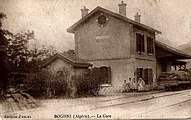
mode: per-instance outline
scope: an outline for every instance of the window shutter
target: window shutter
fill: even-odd
[[[111,82],[111,67],[102,66],[104,67],[100,67],[101,79],[103,82],[104,83],[110,84]]]
[[[154,53],[154,44],[153,41],[154,43],[153,38],[149,37],[147,37],[147,38],[147,53],[155,54]]]
[[[142,52],[146,51],[143,49],[145,49],[144,45],[145,47],[144,42],[144,35],[141,35],[141,52]]]
[[[137,68],[137,80],[139,80],[140,76],[140,68]]]
[[[150,68],[148,72],[148,76],[149,80],[148,78],[149,82],[148,80],[149,84],[152,84],[153,82],[153,70]]]
[[[137,51],[139,54],[140,50],[140,34],[136,33],[136,45]]]
[[[155,40],[151,39],[151,53],[154,54],[154,41]]]
[[[148,73],[149,71],[147,67],[145,70],[144,68],[144,78],[145,84],[148,84]]]
[[[103,66],[104,67],[100,67],[101,78],[103,82],[103,83],[107,83],[107,73],[108,75],[107,71],[107,67]]]
[[[108,70],[108,83],[111,84],[111,67],[109,65]]]
[[[147,53],[150,53],[150,41],[148,36],[147,39]]]

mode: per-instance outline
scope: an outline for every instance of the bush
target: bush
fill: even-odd
[[[75,84],[77,90],[77,94],[81,96],[84,95],[97,95],[99,90],[99,87],[102,83],[101,79],[100,75],[101,76],[100,72],[95,69],[93,69],[93,70],[86,73],[82,75],[74,75],[72,78]]]
[[[35,97],[40,97],[45,96],[43,97],[49,98],[57,96],[62,96],[66,94],[66,90],[68,75],[67,77],[68,73],[66,70],[62,71],[62,73],[53,73],[45,69],[43,69],[38,72],[39,73],[32,73],[28,74],[26,79],[24,81],[24,87],[25,91],[26,91],[30,94]]]
[[[23,88],[20,88],[25,91],[26,91],[31,95],[35,97],[39,97],[47,95],[46,94],[46,90],[48,86],[51,83],[49,83],[52,78],[53,78],[52,74],[48,72],[45,70],[41,70],[37,73],[28,73],[26,77],[27,78],[23,80],[23,84],[24,84]]]
[[[66,95],[67,90],[68,82],[70,78],[68,77],[70,76],[69,71],[65,68],[63,68],[57,72],[56,75],[53,76],[55,77],[51,84],[53,85],[52,88],[53,89],[54,89],[55,94],[53,95],[60,96]]]

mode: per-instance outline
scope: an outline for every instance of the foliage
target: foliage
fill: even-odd
[[[8,79],[7,77],[15,78],[14,77],[14,75],[21,76],[22,79],[26,79],[26,73],[32,73],[37,74],[40,70],[39,66],[42,61],[43,60],[47,58],[56,53],[56,50],[51,46],[47,47],[43,45],[42,49],[37,49],[37,47],[30,48],[30,42],[34,40],[37,45],[37,42],[35,38],[34,31],[23,31],[19,33],[15,34],[10,32],[10,31],[2,29],[2,20],[7,17],[6,16],[5,14],[1,13],[0,14],[0,56],[1,54],[0,61],[0,88],[1,88],[5,89],[5,85],[6,87],[8,83]],[[22,72],[22,75],[17,75]],[[9,76],[6,75],[8,72]]]
[[[6,59],[6,51],[7,53],[6,49],[7,45],[7,40],[5,36],[5,32],[2,28],[2,21],[5,17],[6,19],[6,15],[2,13],[0,13],[0,57],[1,55],[0,60],[0,89],[5,90],[7,85],[7,74],[6,76],[7,72],[7,67],[5,59]]]
[[[62,71],[61,71],[57,73],[53,73],[50,71],[46,69],[42,69],[37,73],[31,73],[27,74],[27,78],[24,81],[24,88],[21,88],[26,91],[35,97],[45,96],[46,97],[52,97],[58,95],[56,96],[61,96],[65,94],[66,94],[67,82],[69,74],[69,72],[65,69],[63,67]]]
[[[41,70],[37,73],[28,73],[26,77],[26,79],[24,79],[23,84],[24,84],[23,88],[20,89],[27,91],[30,94],[35,97],[38,97],[46,94],[45,93],[47,86],[51,83],[49,82],[53,79],[53,75],[49,72],[45,70]]]
[[[34,31],[28,31],[30,30],[23,32],[22,32],[15,34],[12,33],[7,31],[6,35],[9,39],[8,40],[7,55],[7,59],[10,66],[10,67],[16,71],[19,70],[31,72],[31,71],[34,72],[38,70],[40,62],[41,62],[45,59],[46,59],[55,54],[56,54],[56,51],[54,47],[52,46],[42,46],[42,49],[37,49],[36,45],[32,48],[29,47],[31,41],[35,41],[36,44],[37,42],[35,38]]]
[[[34,32],[32,31],[26,31],[28,32],[23,32],[15,34],[9,32],[8,31],[6,35],[9,39],[8,38],[7,55],[7,61],[11,70],[12,70],[12,72],[20,70],[25,71],[27,70],[28,66],[27,66],[29,62],[29,59],[31,55],[30,50],[29,52],[28,47],[27,45],[29,41],[29,40],[34,39]]]
[[[58,96],[62,96],[67,94],[68,90],[68,84],[70,79],[70,75],[69,71],[65,68],[64,67],[62,68],[55,74],[54,75],[55,78],[54,81],[53,80],[51,84],[54,86],[52,86],[52,90],[56,91],[55,92],[55,94],[53,95]]]
[[[101,75],[99,71],[96,69],[94,69],[90,71],[86,73],[85,73],[82,75],[75,75],[71,78],[74,80],[77,90],[77,94],[80,95],[97,95],[98,91],[99,91],[99,87],[102,83],[101,79]]]
[[[52,56],[57,53],[56,49],[52,46],[51,45],[49,46],[42,45],[42,49],[41,49],[37,52],[39,53],[37,58],[41,60],[42,60],[46,59]]]

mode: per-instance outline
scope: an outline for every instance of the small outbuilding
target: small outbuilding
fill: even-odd
[[[65,72],[62,70],[66,70],[68,71],[70,76],[75,75],[77,75],[82,74],[88,70],[88,68],[92,66],[91,64],[86,61],[82,59],[77,56],[76,55],[74,50],[68,50],[70,51],[59,54],[58,53],[49,58],[42,63],[41,67],[44,68],[49,69],[51,72],[56,73]]]

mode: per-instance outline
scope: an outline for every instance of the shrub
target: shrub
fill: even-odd
[[[97,94],[99,90],[99,86],[101,85],[102,81],[101,82],[101,77],[100,77],[101,75],[99,71],[95,69],[92,69],[94,70],[88,72],[81,75],[74,75],[72,78],[75,84],[77,90],[77,94],[81,96],[82,95],[97,95]]]
[[[47,70],[48,69],[43,69],[41,70],[37,73],[32,73],[28,74],[26,79],[24,81],[24,89],[30,94],[35,97],[39,97],[43,96],[47,98],[53,97],[56,96],[62,96],[66,94],[66,90],[68,75],[69,74],[66,69],[63,68],[63,71],[58,71],[62,73],[53,73]]]
[[[57,96],[61,96],[66,95],[67,90],[68,82],[70,79],[70,75],[69,71],[65,68],[64,67],[62,68],[58,71],[57,72],[54,76],[55,78],[53,82],[52,80],[52,85],[54,85],[53,88],[55,92],[56,97]]]
[[[47,71],[45,70],[41,70],[37,73],[28,73],[26,77],[27,78],[23,80],[24,87],[22,89],[26,91],[31,95],[35,97],[45,96],[46,94],[46,93],[47,86],[48,88],[50,84],[51,85],[50,83],[53,78],[53,75]]]

